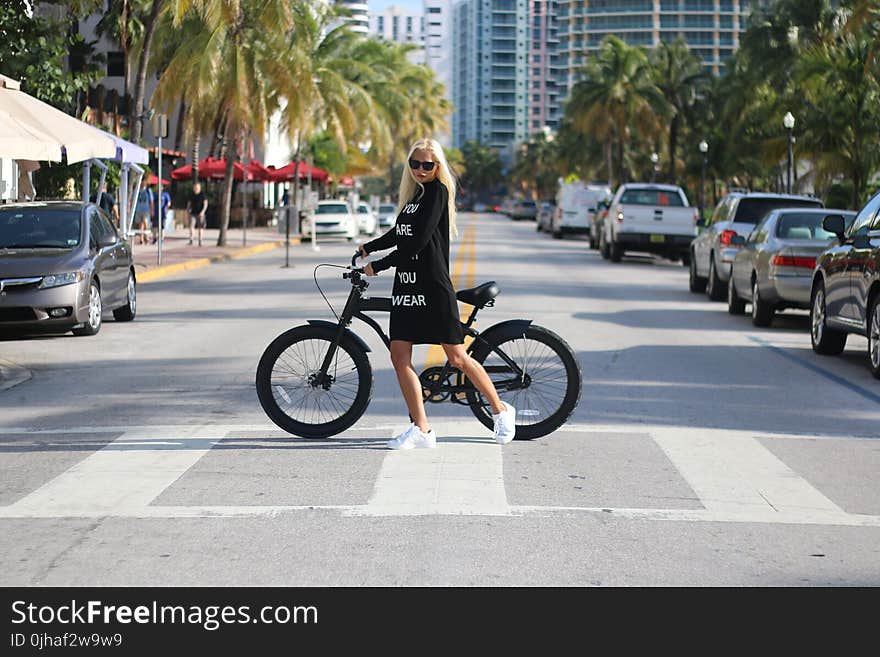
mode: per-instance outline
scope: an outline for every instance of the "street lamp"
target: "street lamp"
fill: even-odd
[[[701,176],[701,184],[699,198],[699,216],[701,223],[704,219],[704,197],[705,183],[707,159],[708,145],[706,141],[702,140],[699,144],[698,148],[702,155]]]
[[[659,160],[659,156],[656,152],[652,152],[651,156],[652,166],[652,174],[651,183],[655,182],[656,175],[657,169],[657,164]]]
[[[792,152],[793,138],[792,133],[795,122],[795,119],[791,112],[787,112],[783,119],[783,123],[788,135],[787,162],[787,193],[791,194],[792,188],[792,168],[793,156]]]

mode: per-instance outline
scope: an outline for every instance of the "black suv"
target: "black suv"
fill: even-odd
[[[848,333],[855,333],[867,337],[869,364],[874,377],[880,378],[880,192],[877,192],[861,209],[847,230],[844,226],[844,218],[839,215],[830,215],[823,220],[825,230],[837,234],[839,244],[827,248],[818,258],[813,278],[811,297],[811,337],[813,350],[820,354],[840,354],[844,349]]]

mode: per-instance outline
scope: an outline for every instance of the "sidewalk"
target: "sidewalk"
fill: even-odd
[[[284,235],[278,233],[277,227],[272,226],[249,227],[246,232],[246,244],[242,228],[232,228],[227,231],[227,246],[221,248],[216,245],[220,229],[205,229],[201,247],[196,241],[190,246],[188,229],[178,229],[163,233],[161,266],[158,261],[158,244],[135,244],[136,236],[132,236],[132,244],[136,275],[138,283],[144,283],[187,270],[206,266],[221,261],[244,257],[267,250],[284,246]],[[300,243],[299,235],[291,234],[290,239],[291,246]]]

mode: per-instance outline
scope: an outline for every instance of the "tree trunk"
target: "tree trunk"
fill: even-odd
[[[616,189],[614,182],[613,168],[612,139],[609,135],[605,143],[606,160],[608,177],[608,183],[612,190]]]
[[[144,100],[146,75],[152,42],[164,0],[153,0],[151,10],[145,29],[143,46],[139,62],[135,85],[134,102],[134,112],[136,116],[131,135],[131,140],[137,144],[141,139],[143,132],[142,104]]]
[[[175,139],[175,150],[180,151],[184,135],[184,126],[188,112],[188,108],[184,100],[180,100],[179,107]]]
[[[670,127],[668,149],[669,164],[667,182],[670,184],[676,184],[676,157],[679,127],[679,117],[677,114],[672,120]]]
[[[225,176],[221,194],[221,203],[220,226],[217,246],[226,246],[227,242],[227,233],[229,224],[231,208],[232,191],[234,179],[234,164],[238,149],[237,138],[232,137],[230,127],[231,122],[228,121],[224,135],[224,143],[230,144],[229,139],[236,139],[231,144],[232,148],[225,148],[225,155],[226,162],[225,171]]]
[[[198,168],[200,157],[200,137],[197,133],[193,138],[192,155],[192,179],[193,183],[198,182]]]

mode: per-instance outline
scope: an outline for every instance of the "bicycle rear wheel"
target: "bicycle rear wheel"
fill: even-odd
[[[289,433],[306,438],[325,438],[342,432],[354,424],[365,411],[370,401],[372,385],[372,373],[367,354],[350,338],[344,337],[336,351],[324,382],[316,382],[324,358],[335,337],[334,331],[316,326],[301,326],[289,330],[279,336],[267,347],[260,360],[256,374],[256,389],[261,406],[275,424]]]
[[[529,440],[546,435],[557,429],[567,420],[579,403],[581,391],[581,372],[576,358],[568,343],[548,329],[532,324],[520,335],[501,336],[498,340],[488,339],[523,370],[527,382],[522,387],[510,386],[516,377],[514,370],[498,354],[483,347],[474,351],[473,358],[482,364],[495,385],[500,397],[516,409],[516,440]],[[476,418],[488,428],[493,429],[492,410],[479,391],[468,392],[468,403]]]

